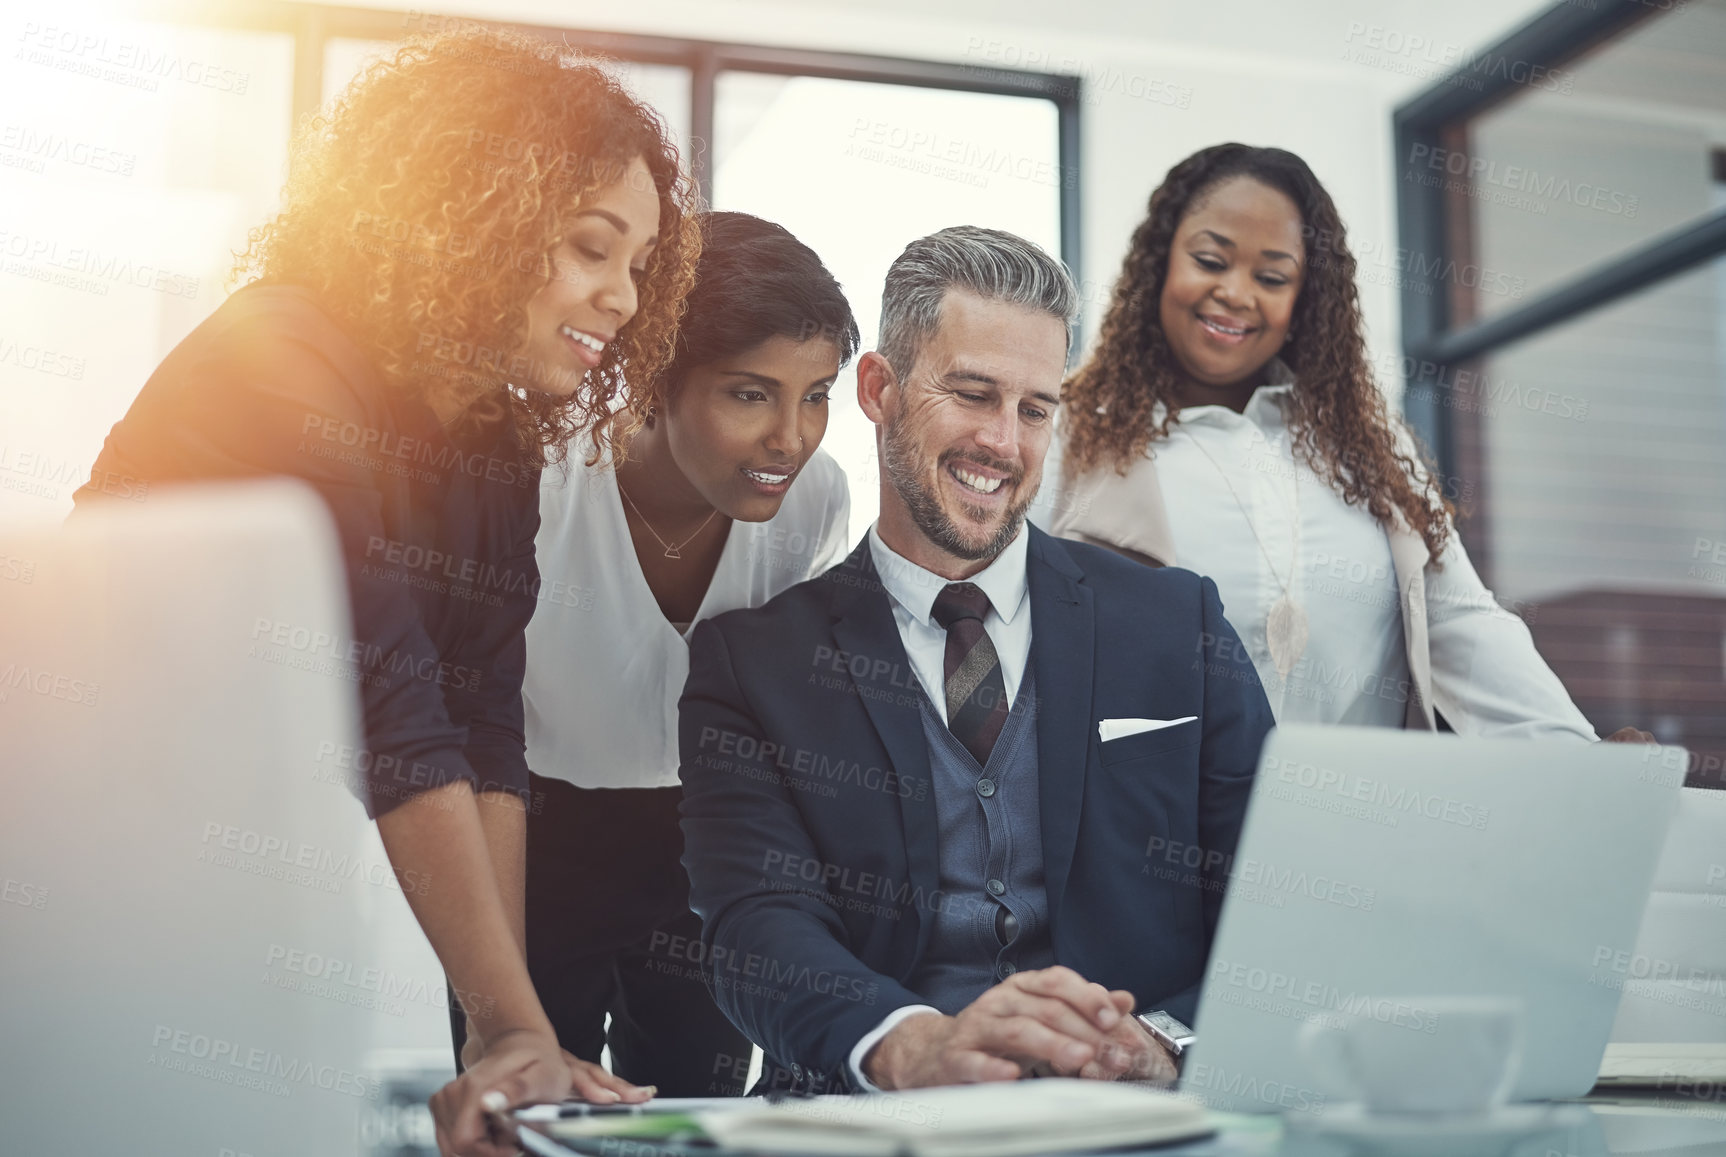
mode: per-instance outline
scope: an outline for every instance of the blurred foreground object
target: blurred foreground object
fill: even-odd
[[[289,482],[153,490],[146,505],[90,513],[72,525],[0,526],[0,735],[7,806],[0,810],[0,941],[0,1032],[17,1043],[0,1061],[0,1118],[8,1122],[7,1151],[156,1154],[353,1154],[389,1097],[368,1059],[374,1049],[434,1045],[446,1031],[444,979],[401,894],[433,882],[398,878],[348,781],[364,778],[355,673],[345,658],[351,633],[339,548],[323,504],[311,490]]]

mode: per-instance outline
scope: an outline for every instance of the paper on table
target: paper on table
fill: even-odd
[[[1201,1104],[1169,1092],[1130,1088],[1106,1082],[1048,1079],[852,1096],[822,1096],[788,1101],[749,1112],[702,1115],[699,1122],[708,1136],[725,1148],[834,1157],[999,1157],[1162,1143],[1212,1133],[1215,1127]]]

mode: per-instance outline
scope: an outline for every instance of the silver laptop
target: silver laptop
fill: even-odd
[[[1308,1017],[1417,1006],[1421,998],[1510,995],[1524,1002],[1524,1054],[1512,1100],[1582,1096],[1594,1083],[1623,987],[1620,963],[1633,956],[1638,928],[1678,795],[1685,755],[1679,748],[1563,741],[1493,740],[1365,728],[1291,726],[1275,729],[1265,745],[1206,976],[1181,1088],[1214,1107],[1243,1111],[1317,1111],[1340,1095],[1303,1061],[1297,1038]]]

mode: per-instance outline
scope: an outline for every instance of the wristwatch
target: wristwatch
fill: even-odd
[[[1157,1041],[1165,1046],[1173,1056],[1179,1057],[1195,1041],[1196,1036],[1192,1029],[1166,1011],[1158,1010],[1135,1014],[1137,1020]]]

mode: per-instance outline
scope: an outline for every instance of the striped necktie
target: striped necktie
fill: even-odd
[[[948,584],[937,597],[931,610],[934,618],[947,632],[944,660],[945,695],[949,728],[980,765],[986,765],[994,745],[1002,731],[1009,711],[1001,665],[995,648],[983,625],[991,603],[985,593],[974,584],[966,582]]]

